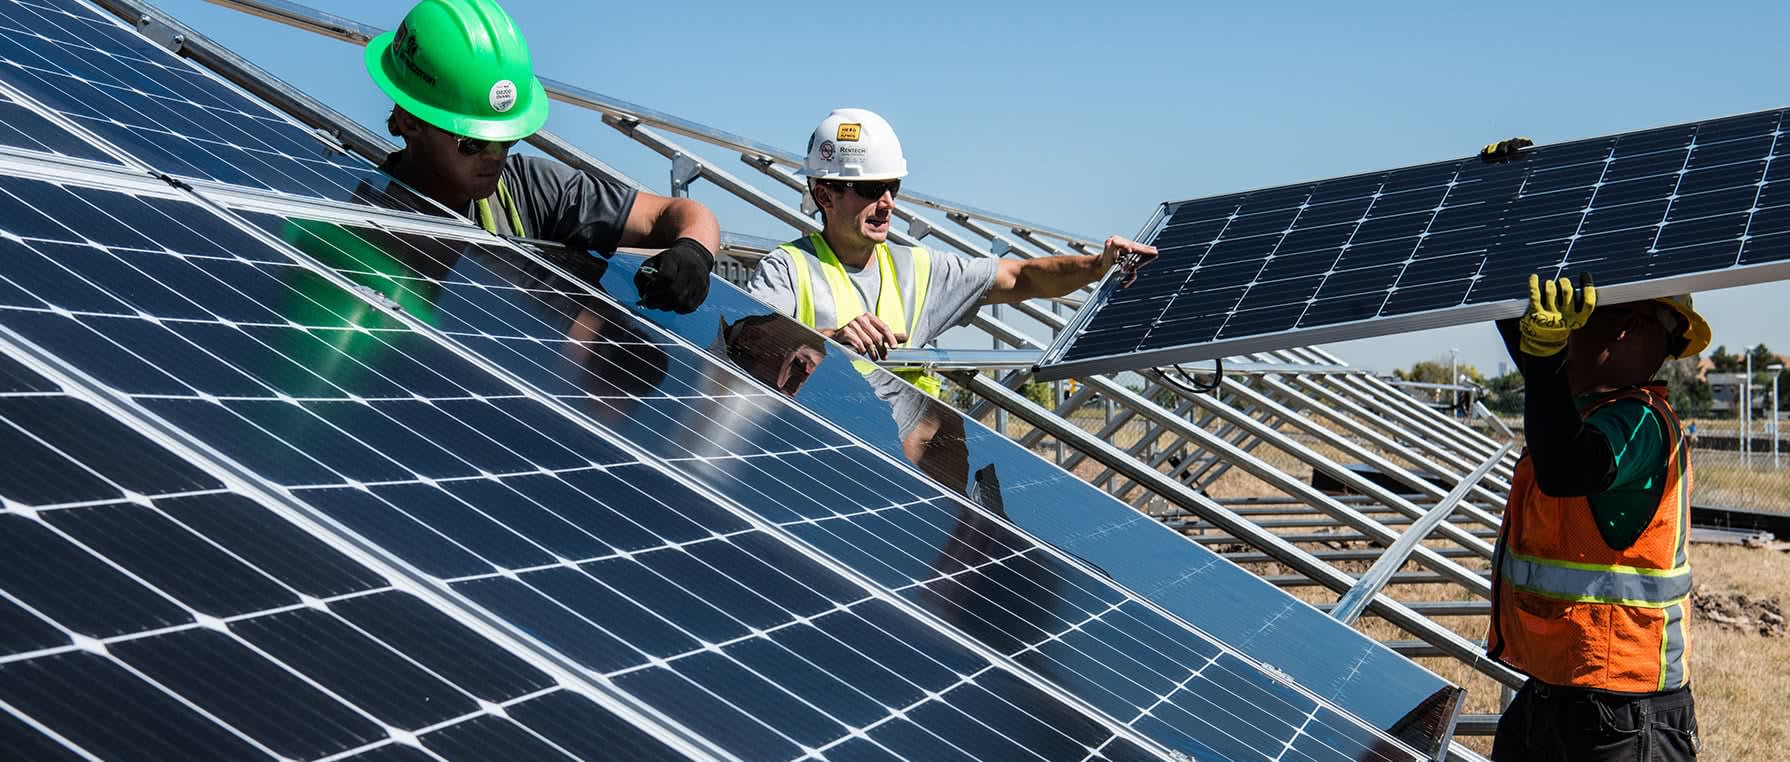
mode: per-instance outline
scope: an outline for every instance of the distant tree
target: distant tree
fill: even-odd
[[[1021,389],[1021,393],[1030,401],[1048,410],[1056,408],[1051,386],[1045,382],[1033,380],[1025,383]]]
[[[1487,390],[1485,402],[1489,409],[1501,415],[1519,415],[1523,412],[1525,382],[1520,372],[1511,371],[1487,380],[1484,384]]]
[[[1725,373],[1743,372],[1745,368],[1745,360],[1741,355],[1728,353],[1724,344],[1712,350],[1709,357],[1712,364],[1712,372]]]
[[[1709,417],[1712,410],[1712,393],[1710,385],[1699,376],[1700,356],[1669,361],[1663,364],[1655,379],[1667,383],[1669,388],[1669,402],[1680,417]]]

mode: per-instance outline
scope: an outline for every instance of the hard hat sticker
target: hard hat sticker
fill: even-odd
[[[855,142],[860,140],[861,128],[861,124],[857,123],[841,123],[837,128],[835,140],[842,142]]]
[[[830,161],[834,158],[835,147],[833,141],[822,141],[818,148],[820,158],[825,161]]]
[[[516,87],[512,81],[506,79],[496,82],[491,88],[489,94],[489,104],[493,110],[500,113],[507,112],[515,104],[517,96]]]

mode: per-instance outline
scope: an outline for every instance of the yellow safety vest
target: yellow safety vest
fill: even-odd
[[[527,236],[525,229],[518,209],[501,176],[498,181],[496,195],[506,214],[509,229],[508,236],[520,238]],[[477,220],[482,228],[495,235],[505,235],[499,229],[488,198],[475,200],[475,209]]]
[[[904,307],[898,276],[887,243],[879,243],[873,251],[881,280],[875,315],[885,323],[898,329],[904,327],[911,338],[924,310],[930,278],[930,253],[923,247],[913,247],[914,275],[914,303],[911,323]],[[834,329],[841,327],[865,312],[864,306],[843,265],[820,234],[816,233],[808,236],[832,296],[835,315]],[[785,244],[780,247],[787,252],[792,262],[797,300],[797,320],[811,327],[817,327],[807,258],[804,252],[792,244]],[[920,367],[900,367],[889,369],[930,396],[938,397],[942,390],[940,379]],[[875,363],[859,360],[852,363],[861,374],[867,375],[876,369]]]

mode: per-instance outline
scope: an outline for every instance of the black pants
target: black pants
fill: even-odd
[[[1671,762],[1696,759],[1699,747],[1693,699],[1689,687],[1652,694],[1624,694],[1554,686],[1531,679],[1522,687],[1499,721],[1491,756],[1493,762]]]

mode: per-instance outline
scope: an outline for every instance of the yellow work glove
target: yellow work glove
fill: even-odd
[[[1488,162],[1502,162],[1514,157],[1523,149],[1534,146],[1534,142],[1526,137],[1517,137],[1489,144],[1485,146],[1478,155],[1482,160]]]
[[[1596,305],[1596,290],[1588,272],[1581,275],[1576,301],[1574,286],[1564,277],[1544,282],[1533,273],[1528,280],[1529,306],[1519,322],[1520,350],[1525,354],[1536,357],[1547,357],[1555,355],[1565,349],[1570,333],[1585,325]]]

